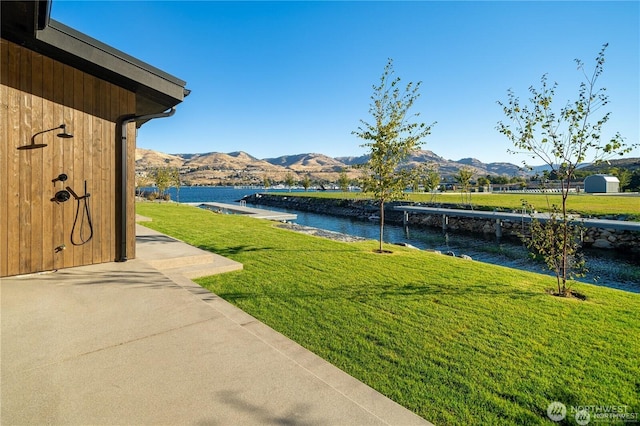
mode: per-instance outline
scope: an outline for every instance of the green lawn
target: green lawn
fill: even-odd
[[[245,270],[196,280],[202,285],[365,383],[435,424],[551,424],[546,415],[547,404],[556,400],[568,405],[629,405],[628,412],[640,413],[640,295],[584,284],[574,284],[577,290],[588,297],[586,301],[549,296],[544,290],[554,286],[555,278],[396,246],[392,255],[373,254],[377,242],[341,243],[277,228],[272,222],[238,216],[216,214],[193,207],[170,204],[139,203],[136,208],[139,214],[153,218],[146,226],[243,263]]]
[[[636,221],[640,221],[640,196],[602,196],[586,194],[569,195],[567,206],[572,213],[579,213],[585,216],[602,216],[616,214],[626,215]],[[548,199],[551,205],[561,205],[561,196],[556,194],[550,195],[538,194],[472,193],[471,202],[476,208],[485,208],[491,210],[495,208],[509,209],[513,210],[522,209],[522,200],[525,200],[539,211],[548,211]],[[275,195],[320,197],[327,198],[361,199],[368,197],[360,192],[294,192],[292,193],[272,193]],[[461,193],[447,192],[437,194],[434,202],[443,203],[462,203]],[[416,202],[429,202],[432,198],[431,194],[417,193],[408,195],[408,200]]]

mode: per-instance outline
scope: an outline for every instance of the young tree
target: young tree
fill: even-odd
[[[429,192],[432,188],[429,181],[428,183],[429,174],[436,168],[437,168],[437,164],[433,163],[425,164],[427,163],[423,163],[417,165],[407,172],[410,172],[412,192],[417,193],[422,185],[423,192]]]
[[[171,176],[169,168],[163,167],[158,167],[153,170],[150,175],[156,186],[158,191],[158,196],[161,198],[165,198],[166,193],[167,189],[171,186]]]
[[[487,177],[480,177],[477,179],[477,183],[479,187],[488,187],[491,183],[490,179]]]
[[[471,205],[470,183],[473,176],[473,172],[470,168],[464,167],[459,169],[457,174],[453,177],[458,183],[460,187],[461,195],[463,204],[465,201],[465,193],[467,196],[467,200]]]
[[[567,224],[559,213],[558,206],[553,205],[549,206],[551,212],[548,221],[543,222],[534,216],[529,227],[529,236],[523,236],[524,243],[531,252],[533,258],[541,258],[549,270],[556,275],[558,287],[558,294],[565,295],[569,290],[568,288],[562,293],[561,277],[566,274],[566,278],[571,279],[584,276],[587,270],[584,258],[580,252],[579,234],[582,230],[577,226],[569,225],[567,233],[573,237],[566,240],[560,236],[564,235]],[[532,212],[536,209],[525,201],[523,205],[524,209]]]
[[[288,172],[285,177],[285,183],[288,188],[289,192],[291,192],[291,189],[295,182],[293,175],[289,172]]]
[[[271,183],[269,177],[265,175],[264,177],[263,175],[263,185],[266,191],[271,185]]]
[[[583,61],[575,60],[584,77],[579,87],[577,100],[567,104],[556,112],[552,107],[557,84],[549,84],[547,75],[542,76],[540,89],[529,87],[530,97],[529,104],[521,104],[519,98],[509,89],[506,102],[498,102],[510,123],[498,122],[497,130],[507,137],[517,149],[511,153],[527,153],[534,159],[543,161],[558,178],[561,184],[562,206],[556,209],[559,216],[559,228],[555,228],[557,232],[547,232],[548,238],[554,238],[552,245],[561,248],[556,251],[561,261],[561,266],[556,273],[559,295],[568,295],[570,290],[567,282],[570,272],[570,260],[571,244],[575,239],[574,230],[570,224],[567,211],[567,199],[570,193],[571,180],[575,175],[576,168],[590,156],[597,163],[615,155],[623,155],[629,152],[635,145],[628,146],[623,143],[623,139],[618,132],[607,142],[601,141],[601,133],[610,116],[609,111],[598,118],[593,116],[609,102],[604,88],[598,88],[596,83],[604,70],[606,43],[597,55],[594,71],[590,74],[585,71]],[[549,226],[556,227],[553,220],[546,222]]]
[[[360,119],[361,125],[353,134],[365,141],[361,146],[369,149],[369,160],[362,166],[364,173],[362,185],[364,191],[372,194],[379,206],[380,216],[380,227],[379,252],[383,252],[384,220],[384,206],[386,202],[405,197],[404,189],[410,183],[408,174],[398,169],[399,164],[422,145],[422,139],[429,134],[432,126],[412,121],[420,113],[410,114],[410,110],[419,96],[418,91],[421,83],[408,83],[404,91],[400,87],[400,78],[394,78],[393,62],[390,58],[385,67],[379,85],[374,85],[369,111],[372,119],[372,124]]]
[[[350,180],[345,170],[342,170],[339,175],[338,184],[342,192],[347,192],[349,188]]]
[[[607,172],[618,178],[619,184],[620,192],[625,192],[628,188],[630,186],[632,175],[631,171],[628,169],[615,167]]]
[[[431,197],[430,201],[433,202],[435,198],[441,179],[440,175],[437,169],[437,164],[428,165],[426,173],[423,179],[424,190],[431,193]]]
[[[309,174],[306,174],[301,183],[306,193],[307,190],[308,192],[308,190],[311,185],[311,180]]]
[[[176,201],[179,202],[179,196],[181,184],[181,178],[180,174],[179,169],[178,167],[172,167],[174,168],[169,168],[169,187],[175,187],[176,189]]]
[[[136,173],[135,180],[135,188],[136,196],[140,196],[142,195],[141,190],[142,187],[144,187],[148,186],[151,182],[151,180],[149,176],[145,175],[137,175]]]
[[[420,185],[422,184],[423,174],[424,174],[422,165],[413,169],[413,173],[411,174],[410,185],[413,193],[418,193],[420,189]]]

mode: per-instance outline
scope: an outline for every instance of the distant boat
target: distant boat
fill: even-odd
[[[378,221],[380,220],[380,216],[376,215],[370,215],[368,218],[368,220],[373,221]]]

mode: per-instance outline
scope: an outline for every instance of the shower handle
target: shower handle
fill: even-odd
[[[90,197],[90,193],[86,193],[86,180],[85,182],[85,195],[81,196],[78,195],[73,191],[71,187],[67,186],[66,189],[76,200],[79,200]]]
[[[68,201],[71,197],[70,192],[66,190],[62,190],[57,192],[56,192],[55,196],[50,200],[59,204]]]
[[[54,183],[58,181],[64,182],[65,181],[69,178],[68,177],[66,174],[62,173],[52,180],[53,184]]]

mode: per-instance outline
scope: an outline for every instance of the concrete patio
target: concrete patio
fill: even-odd
[[[241,269],[241,264],[200,250],[138,225],[137,259],[122,263],[111,263],[61,270],[50,273],[2,279],[0,283],[1,309],[1,423],[5,425],[42,424],[321,424],[325,425],[430,424],[215,295],[203,289],[187,278]]]

